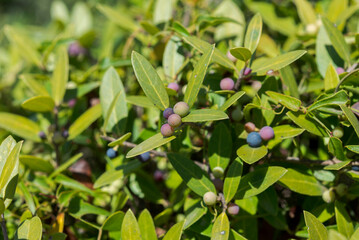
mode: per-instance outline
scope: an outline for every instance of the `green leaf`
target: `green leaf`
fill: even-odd
[[[349,145],[345,146],[347,148],[351,151],[355,153],[358,153],[359,155],[359,145]]]
[[[345,237],[345,236],[333,229],[329,229],[328,232],[328,240],[346,240],[349,239]]]
[[[344,59],[349,65],[351,61],[350,58],[350,51],[349,47],[346,43],[344,38],[340,31],[335,27],[333,23],[330,22],[327,18],[323,17],[322,16],[322,20],[323,26],[324,26],[330,40],[339,56],[343,59]]]
[[[89,109],[76,119],[74,123],[70,126],[69,131],[69,140],[73,139],[79,135],[85,130],[100,117],[102,113],[102,109],[100,104],[97,104]]]
[[[155,106],[149,99],[148,97],[144,96],[127,96],[126,99],[128,103],[145,108],[154,108]]]
[[[298,193],[311,196],[321,196],[322,194],[322,187],[315,177],[307,173],[298,171],[294,169],[288,168],[288,171],[280,180],[281,183],[291,190]]]
[[[93,194],[92,190],[87,187],[81,183],[71,178],[61,174],[57,176],[54,181],[59,184],[63,184],[62,185],[71,189],[78,190],[78,191],[82,191],[91,195],[93,195]]]
[[[55,104],[52,98],[48,96],[35,96],[23,102],[21,105],[24,109],[36,112],[50,112],[54,110]]]
[[[121,228],[125,214],[121,211],[117,211],[109,216],[104,222],[101,228],[104,230],[112,232],[116,232],[122,230],[119,228]]]
[[[279,71],[280,73],[283,86],[284,93],[288,95],[288,94],[298,99],[300,98],[299,92],[298,89],[298,85],[297,83],[292,69],[291,66],[287,66],[285,67],[280,69]]]
[[[258,75],[264,75],[270,70],[276,71],[287,66],[292,63],[298,59],[306,53],[306,51],[302,50],[295,50],[297,51],[292,51],[270,59],[263,61],[255,62],[252,66],[253,73],[257,74]]]
[[[169,100],[168,95],[162,81],[155,70],[147,59],[137,52],[133,51],[131,57],[132,65],[136,76],[138,81],[147,97],[151,100],[153,104],[161,110],[168,108],[169,104]]]
[[[349,161],[343,161],[332,165],[328,165],[323,168],[326,170],[339,170],[343,168],[352,162],[348,160]]]
[[[294,1],[295,3],[297,8],[298,14],[300,18],[302,23],[305,25],[312,24],[316,24],[316,20],[317,20],[316,14],[312,6],[308,1],[304,0],[296,0]]]
[[[249,198],[259,194],[266,190],[269,187],[275,183],[285,175],[287,171],[285,168],[274,166],[268,167],[262,167],[255,170],[245,175],[241,180],[236,194],[234,199],[240,199]]]
[[[347,117],[349,121],[353,127],[358,137],[359,137],[359,122],[357,118],[354,114],[351,109],[344,105],[340,105],[341,108],[344,113]]]
[[[123,120],[127,118],[128,113],[126,99],[126,95],[124,87],[120,78],[116,70],[111,66],[105,73],[102,79],[99,93],[102,110],[102,114],[105,120],[104,123],[104,127],[105,131],[109,132],[119,123]],[[121,124],[124,125],[124,123]]]
[[[339,105],[346,104],[348,101],[348,96],[344,90],[342,90],[338,92],[330,95],[314,102],[312,105],[307,108],[308,112],[310,112],[319,108],[322,107],[330,105]]]
[[[323,224],[313,215],[310,213],[306,211],[304,211],[304,217],[306,225],[308,228],[309,237],[310,239],[323,240],[327,240],[328,238],[328,234],[327,230]]]
[[[235,231],[236,230],[231,229],[229,237],[229,240],[246,240],[248,239],[244,237]]]
[[[209,43],[198,38],[193,36],[183,36],[183,39],[193,47],[202,53],[206,52],[207,50],[211,48],[211,46]],[[214,50],[213,57],[213,61],[222,66],[229,69],[235,69],[235,67],[232,61],[227,58],[225,54],[223,54],[220,50],[215,48]]]
[[[28,219],[21,223],[19,227],[16,232],[15,236],[15,240],[22,240],[26,239],[37,240],[41,240],[42,238],[42,223],[39,217],[35,216],[34,218]]]
[[[238,47],[230,49],[230,53],[236,58],[244,62],[245,62],[250,59],[252,54],[250,50],[248,48],[242,47]]]
[[[22,116],[9,113],[0,112],[0,128],[2,128],[10,132],[23,138],[38,142],[42,141],[41,140],[38,135],[38,134],[41,130],[39,126],[34,122]]]
[[[260,14],[261,13],[257,13],[251,20],[248,26],[247,31],[245,37],[244,43],[244,47],[250,50],[251,53],[254,53],[257,47],[261,36],[262,28],[262,18]]]
[[[231,106],[238,101],[238,99],[242,97],[245,93],[244,91],[240,91],[236,93],[229,98],[219,109],[220,110],[224,111],[228,109]]]
[[[293,138],[303,133],[305,130],[301,128],[296,128],[289,125],[281,125],[279,126],[273,127],[274,134],[274,138],[268,142],[268,148],[270,149],[274,147],[276,145],[282,142],[284,139]]]
[[[324,80],[324,85],[325,91],[332,90],[330,89],[335,89],[339,83],[339,77],[337,73],[335,68],[334,67],[330,62],[326,72]]]
[[[113,147],[119,145],[120,145],[125,141],[131,137],[132,133],[127,133],[125,134],[119,138],[113,141],[108,144],[109,147]]]
[[[161,0],[156,0],[155,3],[153,15],[153,21],[156,25],[157,24],[163,23],[168,21],[172,18],[173,8],[173,1]]]
[[[225,170],[229,164],[230,158],[232,151],[232,139],[228,137],[231,134],[225,124],[221,123],[219,123],[215,128],[209,141],[208,149],[209,163],[212,170],[216,167],[220,167]]]
[[[344,151],[343,147],[342,142],[339,138],[333,137],[331,137],[329,141],[328,148],[329,152],[331,152],[337,159],[341,160],[345,160],[347,159],[345,154]]]
[[[36,206],[33,199],[31,194],[23,182],[22,181],[18,184],[20,189],[23,194],[28,206],[29,210],[31,211],[32,215],[35,215],[36,213]]]
[[[324,128],[315,120],[308,115],[298,112],[287,112],[286,114],[295,124],[311,133],[319,136],[324,137],[328,136],[328,134]]]
[[[66,91],[66,86],[68,81],[69,75],[68,77],[69,71],[69,61],[68,57],[67,50],[65,47],[61,47],[58,52],[56,64],[52,77],[51,82],[51,88],[52,96],[56,105],[58,106],[62,102]]]
[[[267,155],[268,151],[266,147],[262,145],[262,146],[255,148],[251,147],[247,144],[242,146],[237,150],[237,155],[245,162],[249,164],[253,164]]]
[[[212,59],[212,57],[215,48],[213,44],[210,48],[205,50],[204,53],[198,61],[192,73],[187,86],[184,97],[184,101],[188,104],[190,108],[192,107],[197,98],[198,93],[202,84],[207,71],[209,65]]]
[[[266,94],[271,98],[282,105],[291,110],[295,112],[299,110],[301,106],[301,101],[298,99],[290,96],[275,92],[271,91],[266,91]]]
[[[141,154],[145,152],[147,152],[151,150],[161,146],[171,141],[176,138],[176,136],[166,137],[166,138],[160,133],[158,133],[144,141],[135,147],[133,148],[127,153],[126,158],[131,158]]]
[[[179,154],[173,153],[169,153],[168,158],[171,163],[177,172],[186,183],[189,188],[198,195],[203,196],[205,193],[210,191],[216,193],[215,187],[209,178],[206,172],[205,172],[191,160],[186,157]]]
[[[171,227],[162,240],[180,240],[182,235],[183,227],[185,223],[185,221],[181,221],[183,222],[180,222]]]
[[[348,238],[349,239],[352,235],[354,232],[354,227],[351,219],[345,208],[345,205],[342,203],[338,201],[335,201],[335,214],[338,231]]]
[[[148,21],[141,21],[140,24],[146,32],[147,31],[149,34],[154,35],[155,35],[161,31],[152,23]]]
[[[190,35],[186,28],[179,22],[177,21],[173,21],[172,27],[174,31],[175,30],[178,33],[183,36],[188,36]]]
[[[164,72],[166,76],[173,80],[176,79],[178,72],[182,66],[184,62],[185,58],[182,52],[182,43],[180,38],[176,36],[172,36],[171,38],[166,45],[163,56],[163,64]]]
[[[191,212],[188,214],[187,214],[185,219],[186,219],[183,229],[187,229],[188,228],[201,219],[207,212],[207,208],[203,207],[199,204],[198,205],[200,206],[195,206],[193,210],[192,209],[194,207],[191,207]]]
[[[36,65],[37,67],[42,68],[41,56],[40,55],[36,50],[36,46],[31,46],[34,44],[30,44],[31,41],[26,37],[20,34],[12,27],[8,25],[5,25],[4,30],[5,35],[14,46],[14,49],[18,49],[17,50],[21,56],[29,62],[30,62]]]
[[[228,218],[225,212],[222,212],[216,219],[213,225],[212,232],[211,240],[228,240],[229,236],[230,226]]]
[[[54,169],[54,168],[50,162],[39,157],[37,157],[29,155],[21,155],[20,158],[20,162],[33,171],[38,171],[47,173],[51,173]]]
[[[21,74],[19,78],[27,85],[34,94],[44,96],[50,96],[48,92],[45,87],[38,81],[34,79],[35,77],[30,74]]]
[[[141,234],[142,240],[156,240],[157,238],[157,237],[153,220],[150,213],[147,209],[146,209],[142,211],[138,219],[138,222]]]
[[[57,167],[55,171],[53,171],[49,178],[52,178],[56,176],[67,169],[81,158],[84,155],[81,153],[79,153],[77,154],[69,159],[69,160]]]
[[[350,240],[354,240],[359,239],[359,228],[356,228],[355,232],[353,234],[350,239]]]
[[[83,216],[89,214],[101,215],[106,216],[110,215],[110,213],[106,210],[102,208],[95,206],[92,204],[87,202],[79,197],[74,197],[76,198],[72,198],[68,208],[68,211],[72,217],[83,221],[84,220],[80,218]],[[100,228],[96,225],[90,223],[90,226],[94,227],[98,229]]]
[[[220,110],[210,109],[201,109],[197,110],[194,110],[189,113],[186,117],[182,118],[182,122],[200,122],[215,121],[219,120],[228,119],[228,118],[227,114]]]
[[[237,191],[238,187],[240,183],[243,169],[243,163],[240,158],[236,158],[229,167],[228,171],[225,178],[223,188],[223,192],[225,200],[227,203],[231,201],[235,195]]]
[[[138,27],[135,21],[134,21],[122,11],[115,10],[113,7],[111,7],[104,5],[98,4],[97,7],[98,10],[108,18],[108,19],[116,24],[120,27],[127,30],[132,32],[136,31]]]

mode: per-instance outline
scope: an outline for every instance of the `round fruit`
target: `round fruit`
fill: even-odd
[[[233,62],[236,62],[237,60],[238,59],[234,57],[230,52],[231,51],[227,51],[227,55],[226,53],[227,58]]]
[[[216,190],[221,192],[223,189],[223,184],[224,184],[222,180],[218,178],[215,178],[213,181],[214,187],[215,185]]]
[[[115,158],[117,156],[117,152],[112,148],[110,148],[106,151],[106,155],[110,158]]]
[[[255,148],[260,146],[262,142],[262,139],[259,133],[255,132],[252,132],[248,134],[247,139],[247,143],[248,143],[250,147],[254,147]]]
[[[169,83],[167,87],[177,92],[178,92],[179,88],[179,85],[177,83],[173,82],[172,82],[170,83]]]
[[[162,171],[158,170],[157,169],[154,173],[154,180],[158,182],[160,182],[164,180],[165,179],[164,177],[164,173]]]
[[[140,161],[145,162],[149,160],[150,158],[150,153],[148,152],[146,152],[139,155],[139,157]]]
[[[341,67],[337,67],[336,70],[337,74],[339,75],[345,72],[345,69]]]
[[[64,138],[68,138],[69,136],[69,134],[68,130],[64,130],[62,133],[62,135]]]
[[[189,112],[189,108],[188,104],[182,101],[183,102],[179,102],[175,104],[173,109],[174,113],[178,114],[181,117],[185,117]]]
[[[249,133],[254,132],[256,127],[254,123],[250,122],[247,122],[244,126],[246,132]]]
[[[333,136],[339,138],[343,137],[344,133],[343,128],[342,128],[338,126],[334,128],[332,132]]]
[[[221,80],[220,83],[220,88],[223,90],[232,90],[234,87],[234,81],[230,78],[225,78]]]
[[[168,124],[173,127],[177,127],[181,125],[182,121],[180,116],[177,114],[173,114],[169,116],[168,120]]]
[[[75,57],[80,55],[84,55],[86,53],[86,49],[85,48],[81,46],[79,42],[74,42],[69,45],[68,52],[70,56]]]
[[[233,203],[229,203],[227,208],[227,212],[231,215],[236,215],[239,213],[239,209],[240,210],[238,205]]]
[[[203,199],[204,203],[209,206],[211,206],[215,204],[216,204],[217,200],[217,195],[215,193],[211,192],[208,192],[204,194]]]
[[[354,165],[353,167],[352,165],[352,170],[355,171],[359,171],[359,166],[358,165]]]
[[[237,108],[236,109],[232,111],[231,116],[232,120],[239,122],[240,121],[243,119],[243,113],[239,107]]]
[[[172,108],[166,108],[163,113],[163,117],[166,119],[168,119],[170,115],[172,115],[174,113]]]
[[[252,85],[252,87],[255,91],[259,91],[257,90],[261,89],[262,85],[263,84],[259,81],[253,81],[251,87]]]
[[[41,131],[38,133],[38,137],[39,136],[41,140],[45,140],[46,139],[46,135],[45,132]]]
[[[161,134],[165,137],[169,137],[173,135],[174,131],[172,127],[170,125],[166,123],[167,124],[162,125],[161,130]]]
[[[308,24],[306,27],[306,32],[309,34],[315,34],[317,32],[318,28],[316,24],[310,23],[312,24]]]
[[[266,126],[262,128],[259,133],[261,138],[266,141],[267,141],[274,138],[274,132],[273,128],[269,126]]]
[[[335,188],[336,193],[340,196],[344,196],[346,194],[348,190],[348,186],[345,184],[342,183],[338,184]]]
[[[73,108],[75,105],[77,101],[75,98],[74,99],[70,99],[67,103],[69,108]]]
[[[330,188],[330,189],[323,192],[322,197],[325,202],[330,203],[334,201],[335,199],[335,194],[332,188]]]
[[[224,174],[224,172],[223,168],[222,168],[218,166],[214,168],[213,168],[212,172],[215,178],[222,178]]]
[[[250,73],[251,75],[252,69],[250,68],[245,68],[243,74],[245,75],[243,76],[248,76]]]

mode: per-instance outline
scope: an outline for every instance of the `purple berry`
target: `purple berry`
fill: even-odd
[[[174,113],[172,108],[166,108],[163,113],[163,117],[166,119],[168,119],[170,115],[172,115]]]
[[[353,113],[359,117],[359,102],[357,102],[350,107],[353,109],[355,110],[352,110]]]
[[[169,83],[167,87],[177,92],[179,91],[179,85],[177,83],[173,82]]]
[[[173,109],[174,113],[179,115],[181,117],[185,117],[189,112],[189,108],[188,104],[182,101],[183,102],[179,102],[175,104]]]
[[[231,51],[227,51],[227,55],[226,53],[227,58],[233,62],[236,62],[237,60],[238,59],[234,57],[230,52]]]
[[[41,131],[38,133],[38,137],[39,136],[41,140],[45,140],[46,139],[46,135],[45,132]]]
[[[93,98],[89,100],[91,101],[90,102],[91,106],[96,106],[94,105],[100,104],[100,99],[98,98]]]
[[[156,170],[154,173],[154,180],[157,182],[161,182],[166,179],[165,178],[165,177],[163,172],[159,170]]]
[[[251,148],[252,147],[255,148],[260,146],[262,142],[262,139],[259,133],[255,132],[252,132],[248,134],[247,138],[247,142]]]
[[[69,134],[68,130],[64,130],[62,133],[62,135],[64,138],[68,138],[69,136]]]
[[[229,203],[227,208],[227,212],[231,215],[236,215],[238,214],[240,209],[238,205],[233,203]]]
[[[274,138],[274,133],[273,128],[269,126],[266,126],[262,128],[259,133],[261,138],[266,141],[270,140],[270,139]]]
[[[254,123],[250,122],[247,122],[244,126],[246,132],[249,133],[254,132],[256,127]]]
[[[75,105],[77,101],[76,99],[70,99],[67,103],[69,108],[73,108]]]
[[[117,150],[116,152],[113,148],[109,148],[106,152],[106,154],[110,159],[111,157],[111,159],[116,157],[117,155]]]
[[[168,123],[170,126],[175,128],[176,127],[180,126],[182,122],[181,117],[177,114],[173,114],[171,115],[170,115],[168,119]]]
[[[250,68],[245,68],[243,74],[245,75],[243,76],[248,76],[250,73],[251,75],[252,69]]]
[[[81,46],[79,42],[74,42],[70,44],[68,48],[68,52],[71,57],[76,57],[80,55],[84,55],[86,53],[86,49],[85,48]]]
[[[230,78],[225,78],[221,80],[220,83],[220,88],[223,90],[232,90],[234,87],[234,81]]]
[[[162,124],[161,130],[161,134],[165,137],[169,137],[173,135],[174,131],[172,127],[167,123],[163,125]]]
[[[339,75],[345,72],[345,69],[341,67],[337,67],[336,70],[337,74]]]

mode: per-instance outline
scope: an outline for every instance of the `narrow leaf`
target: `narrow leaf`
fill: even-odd
[[[349,121],[354,129],[358,137],[359,137],[359,122],[357,118],[354,114],[351,109],[344,105],[340,105],[341,108],[344,113],[347,117]]]
[[[301,105],[301,101],[298,99],[294,97],[271,91],[266,91],[266,94],[271,97],[271,98],[287,108],[295,112],[299,110]]]
[[[187,116],[182,119],[182,122],[198,122],[215,121],[219,120],[228,119],[228,118],[227,114],[220,110],[210,109],[201,109],[197,110],[194,110],[190,112]]]
[[[142,240],[156,240],[157,238],[157,237],[153,220],[150,213],[147,209],[146,209],[142,211],[138,219],[138,222],[141,234]]]
[[[338,231],[348,238],[348,239],[351,237],[354,232],[354,227],[351,219],[345,208],[345,205],[342,203],[338,201],[336,201],[335,204],[335,214]]]
[[[219,123],[215,128],[209,141],[208,149],[209,163],[212,170],[216,167],[221,167],[222,169],[226,169],[230,160],[230,158],[232,151],[232,140],[229,136],[230,136],[230,132],[224,123]]]
[[[48,96],[35,96],[37,97],[33,97],[23,102],[21,105],[24,109],[36,112],[50,112],[54,110],[55,104],[52,98]]]
[[[183,227],[185,223],[185,221],[181,221],[183,222],[180,222],[171,227],[169,231],[166,234],[162,240],[180,240],[182,235]]]
[[[338,92],[330,95],[314,102],[311,106],[309,106],[307,110],[310,112],[319,108],[322,107],[330,105],[339,105],[346,104],[348,101],[348,96],[344,90],[342,90]]]
[[[60,104],[63,100],[64,94],[65,96],[66,87],[68,80],[69,66],[67,50],[65,47],[61,47],[58,52],[56,64],[52,77],[51,82],[52,96],[54,100],[56,105],[60,105]]]
[[[328,238],[328,234],[327,230],[323,224],[313,215],[310,213],[306,211],[304,211],[304,217],[306,225],[308,229],[309,237],[310,239],[323,240],[327,240]]]
[[[219,109],[220,110],[224,111],[228,109],[231,106],[238,101],[238,99],[242,97],[245,93],[244,91],[240,91],[236,93],[229,98]]]
[[[223,190],[224,197],[226,202],[230,202],[232,200],[236,193],[241,179],[243,168],[243,163],[240,158],[236,158],[229,167],[226,177],[224,181]]]
[[[295,124],[313,134],[324,137],[324,136],[328,136],[328,134],[324,128],[315,120],[309,116],[305,114],[298,112],[287,112],[286,114]]]
[[[330,63],[327,69],[324,80],[324,85],[325,91],[333,89],[335,89],[339,83],[339,77],[334,66]]]
[[[121,235],[122,239],[134,240],[138,240],[141,239],[141,235],[139,226],[135,217],[130,208],[126,213],[123,220],[121,230]]]
[[[216,219],[213,225],[211,237],[211,240],[228,240],[229,236],[230,225],[229,222],[228,218],[225,212],[222,212]]]
[[[262,28],[262,18],[260,14],[261,13],[257,13],[251,20],[248,26],[247,31],[245,37],[244,43],[244,47],[245,47],[249,49],[251,53],[254,53],[257,47],[261,36]]]

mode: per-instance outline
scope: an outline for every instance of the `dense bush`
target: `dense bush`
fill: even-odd
[[[311,2],[304,0],[285,1],[189,0],[184,1],[156,0],[128,0],[98,4],[93,1],[70,4],[55,0],[46,13],[53,19],[39,26],[27,25],[9,15],[0,35],[0,170],[0,208],[3,239],[123,239],[165,240],[190,239],[359,239],[358,220],[359,172],[359,68],[358,1],[339,0]]]

